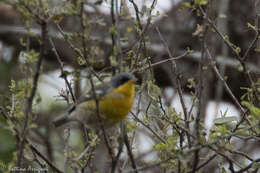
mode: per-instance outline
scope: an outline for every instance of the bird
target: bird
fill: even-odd
[[[64,125],[70,122],[76,121],[82,123],[88,127],[96,129],[100,127],[99,116],[102,121],[105,128],[109,128],[117,124],[122,120],[126,118],[132,107],[134,100],[135,90],[135,86],[137,79],[132,73],[128,72],[123,72],[118,74],[111,78],[110,82],[105,82],[97,86],[94,86],[92,90],[81,96],[70,108],[65,114],[60,116],[53,121],[54,126],[57,127]],[[98,104],[98,109],[96,108]]]

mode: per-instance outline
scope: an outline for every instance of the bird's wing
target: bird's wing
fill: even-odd
[[[95,99],[95,96],[99,100],[103,98],[106,94],[111,92],[113,89],[112,85],[110,84],[112,83],[102,83],[104,84],[99,85],[94,88],[95,90],[95,94],[94,94],[92,90],[91,90],[85,94],[80,97],[77,102],[77,105],[90,100]]]

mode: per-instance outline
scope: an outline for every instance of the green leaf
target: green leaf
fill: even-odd
[[[221,168],[221,173],[226,173],[226,171],[224,167]]]
[[[109,33],[114,34],[116,33],[116,29],[114,25],[112,25],[109,29]]]
[[[186,81],[188,81],[188,83],[187,87],[190,89],[195,88],[196,87],[196,83],[194,78],[190,78]]]
[[[9,87],[10,90],[13,94],[15,92],[16,84],[15,80],[11,80],[11,83]]]
[[[61,14],[56,14],[52,16],[52,20],[56,23],[60,23],[64,18],[65,17]]]
[[[253,25],[249,23],[246,24],[248,24],[248,28],[250,28],[254,30],[256,30],[256,27]]]
[[[115,56],[110,56],[109,58],[111,66],[114,67],[115,67],[119,64],[118,63]]]
[[[153,81],[147,81],[148,94],[153,100],[157,100],[158,97],[161,96],[162,92],[161,94],[161,90],[156,84],[155,85]]]
[[[201,5],[199,6],[206,5],[208,2],[208,0],[196,0],[195,3],[196,6]]]
[[[185,2],[181,5],[183,5],[183,7],[188,8],[192,8],[192,7],[191,3],[187,2]]]
[[[162,143],[158,143],[160,144],[156,144],[153,146],[153,150],[164,150],[166,148],[166,144]]]
[[[260,118],[260,108],[255,106],[251,103],[246,101],[242,101],[242,103],[241,104],[249,109],[251,115],[252,113],[252,115],[257,117]]]
[[[68,76],[70,73],[69,71],[64,70],[60,76],[59,77],[63,78]]]
[[[258,162],[253,162],[252,167],[254,169],[260,169],[260,163]]]
[[[221,125],[229,123],[233,123],[231,122],[236,121],[237,122],[238,121],[238,117],[234,116],[229,116],[231,117],[225,117],[217,118],[214,120],[214,124],[217,125]]]
[[[131,132],[135,130],[137,126],[136,122],[134,121],[132,122],[127,124],[126,128],[127,130],[127,132]]]
[[[78,57],[77,60],[78,64],[81,65],[85,65],[86,64],[86,60],[84,58],[80,57]]]

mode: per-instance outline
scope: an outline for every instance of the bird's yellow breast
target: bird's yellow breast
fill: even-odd
[[[110,127],[124,119],[130,111],[133,104],[134,98],[134,85],[133,81],[129,81],[119,87],[108,93],[98,102],[99,108],[100,117],[103,119],[103,122],[106,127]],[[96,104],[95,100],[90,100],[90,101],[80,104],[77,108],[76,114],[77,114],[79,121],[82,121],[93,127],[95,127],[98,123],[97,115]]]
[[[105,96],[99,103],[99,109],[101,114],[103,115],[105,120],[112,120],[112,124],[114,124],[120,121],[125,118],[131,109],[132,105],[133,105],[134,95],[134,85],[133,81],[130,81],[126,83],[117,88],[110,93]]]

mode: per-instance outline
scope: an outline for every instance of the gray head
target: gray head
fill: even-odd
[[[124,72],[119,74],[118,74],[112,78],[112,83],[113,87],[117,88],[119,86],[131,80],[136,80],[136,77],[131,73]]]

